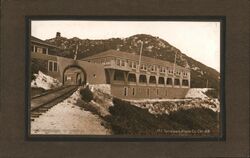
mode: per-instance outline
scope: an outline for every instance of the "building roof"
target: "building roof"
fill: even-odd
[[[60,49],[60,48],[45,41],[33,36],[31,36],[30,41],[36,43],[40,43],[38,44],[49,46],[47,47],[52,47]]]
[[[128,59],[134,61],[139,61],[140,56],[135,54],[121,51],[119,51],[111,49],[91,56],[82,59],[80,60],[85,60],[96,59],[106,57],[115,57],[123,59]],[[142,54],[141,59],[141,61],[144,63],[149,63],[157,65],[166,66],[172,66],[175,64],[170,62],[162,60],[149,57],[143,56]],[[183,66],[176,65],[176,67],[184,69],[187,69],[183,67],[181,67]]]

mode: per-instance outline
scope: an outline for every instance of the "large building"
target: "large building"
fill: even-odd
[[[161,60],[143,56],[136,55],[131,53],[113,50],[109,50],[83,59],[82,60],[90,62],[97,64],[103,64],[104,66],[107,83],[111,84],[111,88],[112,94],[118,97],[130,99],[135,98],[183,98],[190,87],[190,69],[182,67],[166,61]]]
[[[76,60],[58,56],[60,53],[60,48],[54,46],[44,41],[34,37],[31,37],[30,45],[32,62],[36,62],[39,66],[41,71],[55,78],[56,78],[64,84],[83,84],[87,83],[94,84],[111,84],[111,94],[119,98],[132,99],[155,98],[184,98],[190,86],[190,70],[188,69],[169,62],[153,58],[143,56],[136,55],[131,53],[114,50],[110,50],[96,54],[80,60]]]

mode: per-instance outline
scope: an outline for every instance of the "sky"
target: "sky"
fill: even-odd
[[[31,35],[43,40],[53,38],[56,36],[56,32],[60,32],[62,37],[70,38],[75,37],[82,39],[97,39],[120,38],[125,38],[137,34],[147,34],[161,38],[180,50],[181,52],[206,65],[215,69],[220,73],[220,22],[209,22],[187,21],[85,21],[74,21],[66,20],[68,21],[58,20],[48,20],[50,21],[33,20],[31,23]]]

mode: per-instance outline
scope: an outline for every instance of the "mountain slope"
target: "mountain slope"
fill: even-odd
[[[215,70],[191,58],[184,54],[178,49],[171,45],[163,39],[149,35],[143,34],[136,34],[138,35],[131,36],[127,38],[113,38],[101,40],[80,39],[76,37],[68,39],[64,37],[58,36],[54,38],[46,40],[46,41],[59,47],[64,51],[57,55],[66,57],[73,58],[76,50],[78,51],[77,59],[81,59],[85,57],[93,55],[107,50],[112,49],[129,52],[135,54],[139,54],[141,45],[141,41],[143,41],[143,55],[146,56],[163,60],[174,62],[175,55],[176,53],[176,63],[181,66],[190,67],[191,71],[191,87],[197,87],[201,88],[206,87],[208,82],[208,87],[219,89],[219,78],[220,74]]]

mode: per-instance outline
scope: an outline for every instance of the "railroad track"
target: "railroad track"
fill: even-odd
[[[75,92],[78,88],[78,86],[64,86],[41,94],[39,95],[33,96],[31,99],[31,108],[30,106],[31,121],[38,117],[42,114],[49,110],[50,108],[67,98]]]

